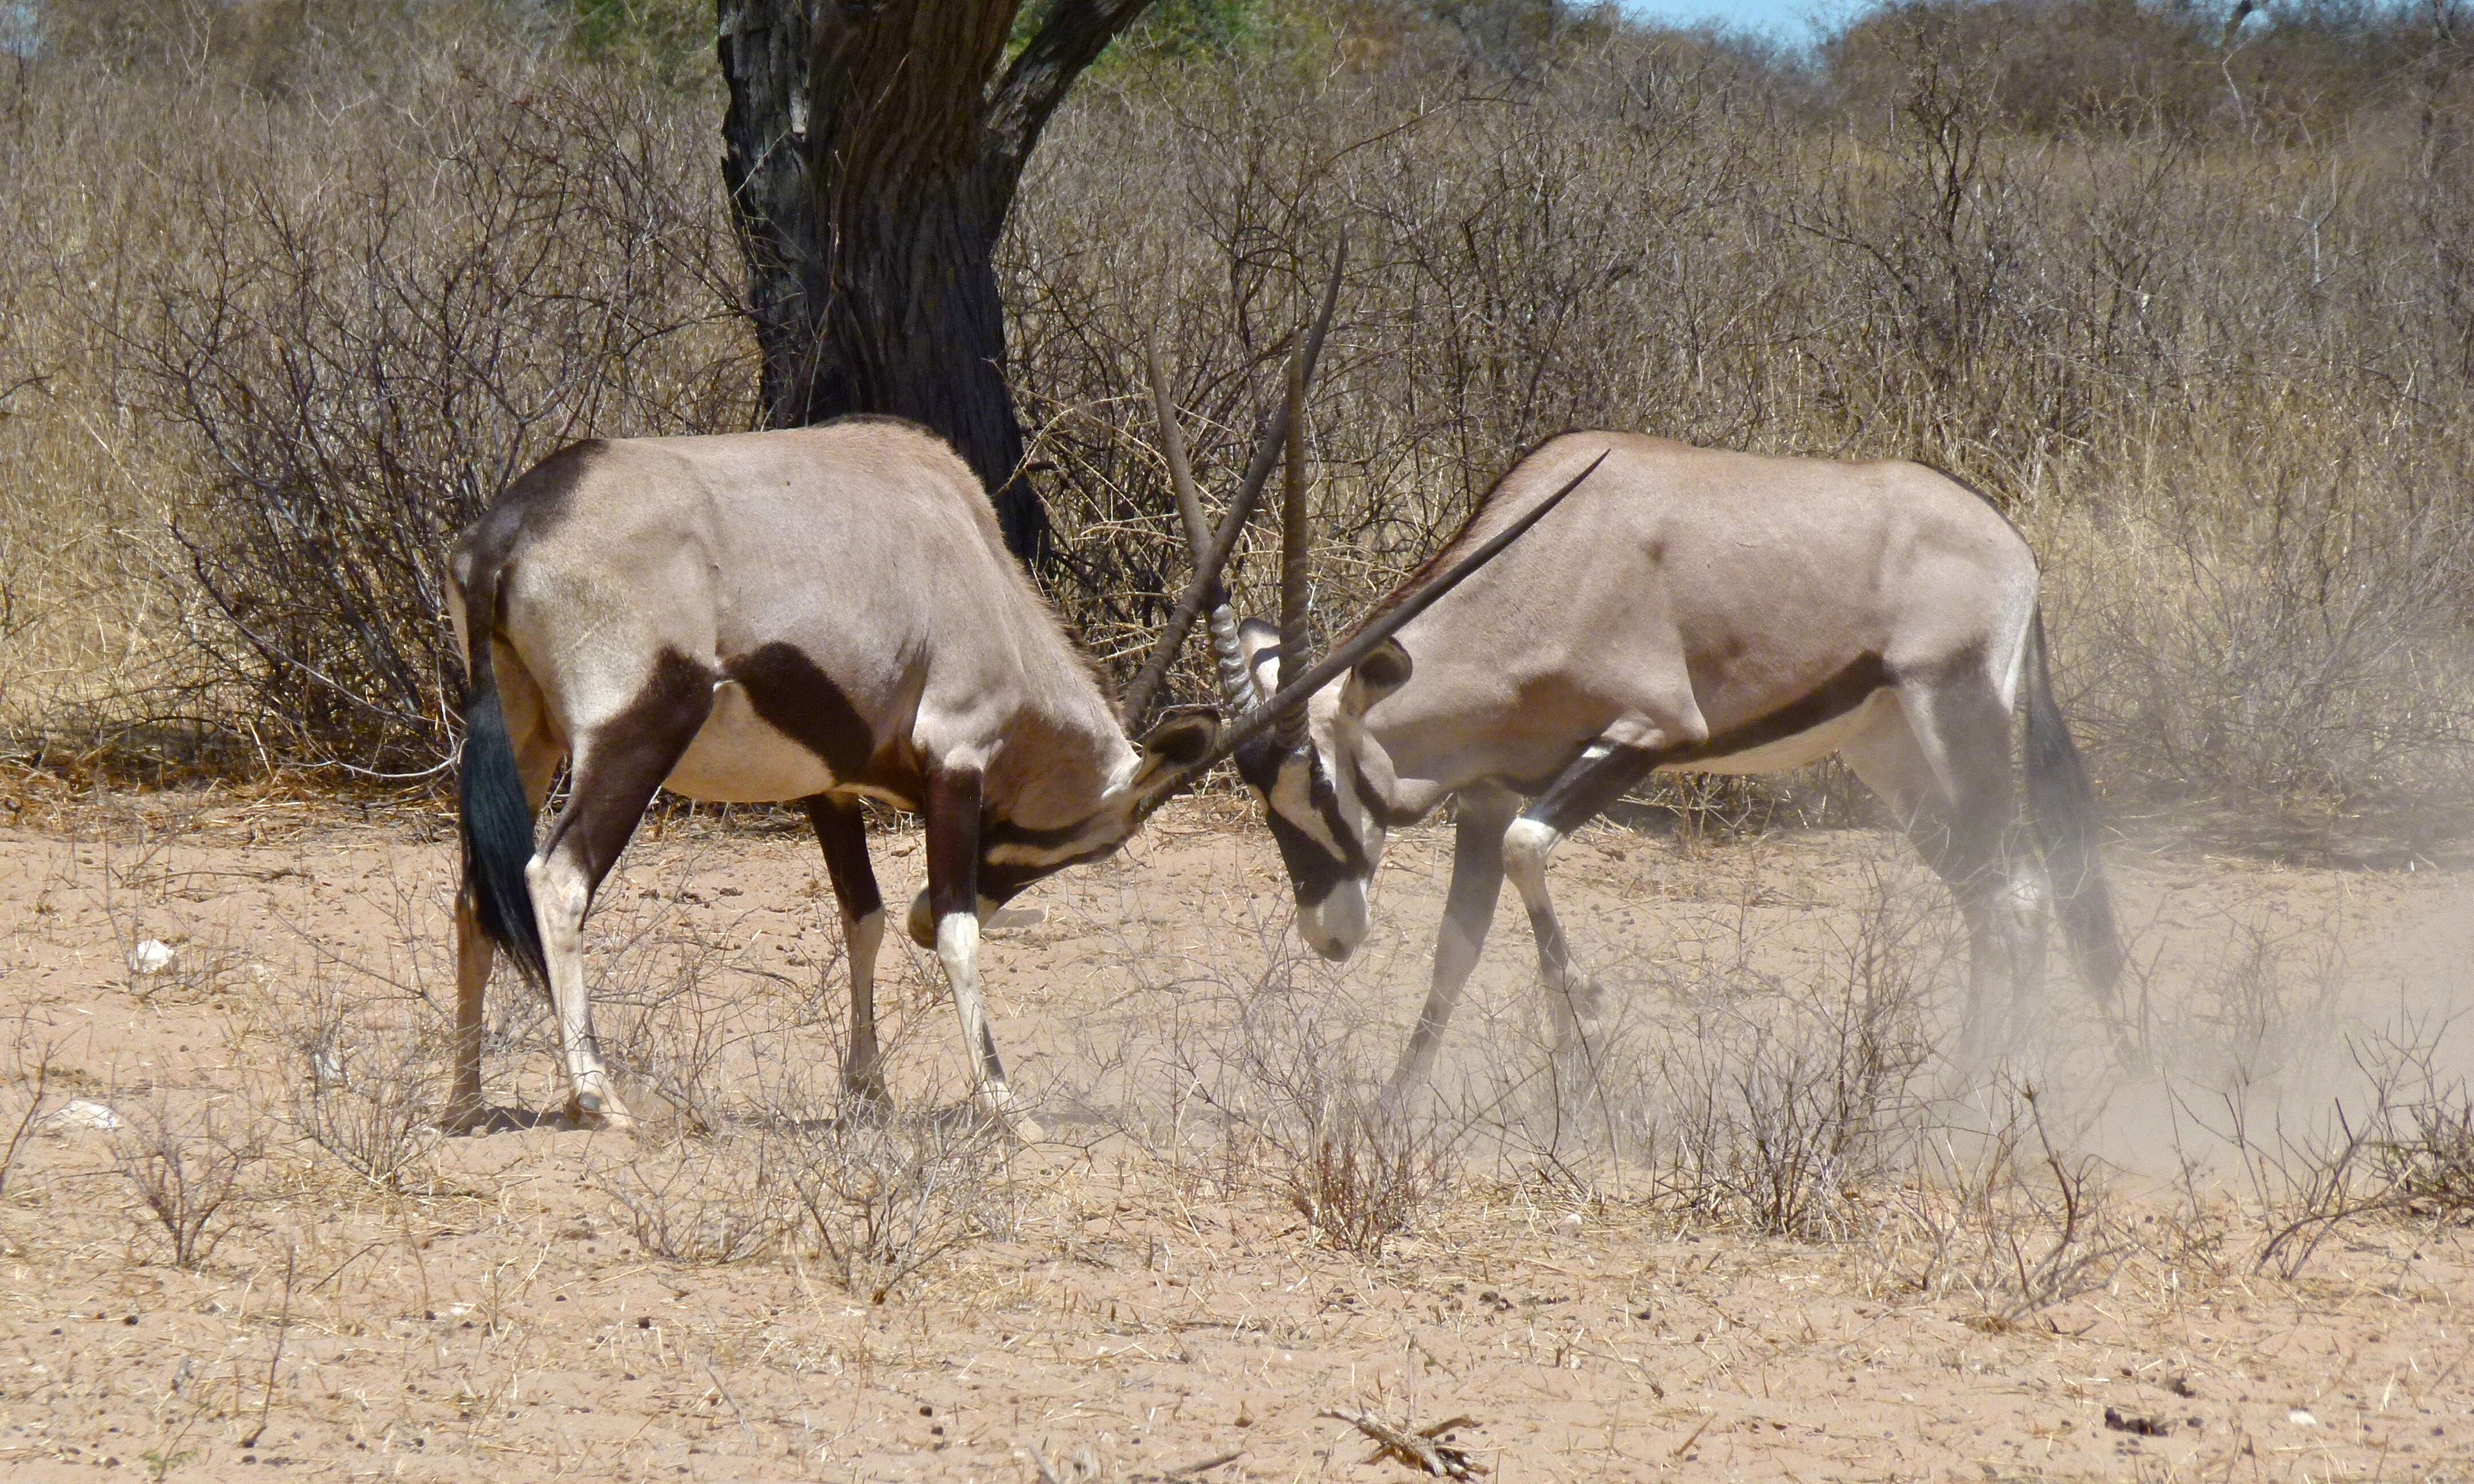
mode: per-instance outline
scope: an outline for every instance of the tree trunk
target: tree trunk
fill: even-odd
[[[767,426],[798,426],[851,413],[889,414],[918,421],[949,440],[992,491],[1008,549],[1035,570],[1045,562],[1051,535],[1043,509],[1020,469],[1024,443],[1005,380],[1005,332],[992,258],[1020,174],[1040,131],[1074,80],[1151,0],[1052,0],[1040,29],[1007,66],[1018,0],[719,0],[719,58],[729,91],[723,169],[748,267],[747,298],[764,358],[763,400]]]

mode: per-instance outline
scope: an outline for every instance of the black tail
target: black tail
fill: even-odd
[[[464,889],[471,897],[477,922],[535,985],[547,985],[546,959],[524,873],[534,850],[534,817],[515,755],[496,679],[492,653],[499,569],[485,559],[477,564],[466,616],[470,647],[464,712],[466,734],[459,781],[460,826],[464,851]]]
[[[2092,987],[2110,997],[2125,968],[2125,954],[2118,930],[2099,851],[2100,815],[2084,764],[2052,694],[2045,631],[2040,610],[2032,616],[2026,654],[2025,788],[2031,826],[2045,864],[2073,957]]]

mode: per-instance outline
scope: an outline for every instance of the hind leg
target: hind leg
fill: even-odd
[[[2044,949],[2039,875],[2020,864],[2013,847],[2017,802],[2010,750],[2011,713],[1988,681],[1972,674],[1945,684],[1901,686],[1897,706],[1841,751],[1860,778],[1888,803],[1926,862],[1952,889],[1968,930],[1970,945],[1969,993],[1958,1058],[1964,1063],[1980,1062],[2003,1041],[2018,1042],[2040,1017]],[[2006,1017],[1995,1009],[1997,981],[2006,993]]]
[[[874,1010],[873,976],[885,922],[883,902],[867,850],[861,806],[857,800],[819,794],[804,803],[822,850],[842,918],[851,980],[851,1044],[842,1076],[846,1094],[862,1107],[884,1109],[891,1106],[883,1074]]]
[[[569,1113],[576,1121],[625,1129],[635,1121],[616,1092],[598,1048],[582,971],[581,929],[594,894],[626,845],[656,791],[686,751],[712,709],[711,674],[672,653],[665,653],[635,696],[607,719],[580,730],[570,798],[526,873],[547,966],[570,1090]]]
[[[481,1058],[487,984],[495,959],[495,945],[480,926],[468,891],[458,894],[455,920],[457,994],[452,1047],[452,1087],[441,1126],[450,1132],[473,1132],[486,1122],[488,1112],[483,1098]],[[496,664],[501,701],[527,799],[536,815],[545,802],[557,766],[567,749],[549,729],[536,687],[510,651],[501,651]]]

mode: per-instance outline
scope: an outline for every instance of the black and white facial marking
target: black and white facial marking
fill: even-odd
[[[1217,740],[1218,721],[1208,715],[1191,715],[1164,721],[1142,739],[1129,771],[1113,781],[1098,812],[1071,826],[1049,828],[1026,826],[1002,819],[987,819],[982,824],[977,876],[978,915],[983,921],[1031,885],[1069,867],[1104,858],[1118,850],[1164,799],[1172,772],[1203,756]],[[912,904],[908,925],[913,940],[933,947],[934,928],[924,892]]]
[[[1354,667],[1335,699],[1309,726],[1305,746],[1283,750],[1273,733],[1265,733],[1239,750],[1234,758],[1241,775],[1261,798],[1298,901],[1300,936],[1325,959],[1343,961],[1362,944],[1368,928],[1367,891],[1395,823],[1366,778],[1360,756],[1365,712],[1408,680],[1410,658],[1396,642],[1386,642]],[[1275,690],[1280,651],[1274,630],[1250,619],[1241,633],[1258,688],[1266,696]]]
[[[1240,750],[1235,758],[1241,775],[1264,801],[1267,820],[1296,895],[1300,934],[1319,954],[1332,961],[1345,960],[1362,942],[1366,929],[1366,887],[1384,844],[1379,825],[1368,838],[1365,813],[1344,802],[1354,791],[1336,786],[1313,745],[1287,752],[1267,735]]]

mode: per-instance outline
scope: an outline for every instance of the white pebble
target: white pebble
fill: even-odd
[[[130,967],[133,972],[143,976],[157,975],[171,966],[177,955],[172,946],[158,940],[149,939],[139,942],[132,950],[129,957]]]
[[[93,1131],[109,1132],[122,1127],[122,1119],[107,1105],[85,1099],[75,1099],[46,1116],[42,1126],[55,1133]]]
[[[1584,1225],[1582,1216],[1577,1212],[1567,1214],[1558,1222],[1555,1229],[1558,1234],[1566,1237],[1576,1237],[1581,1233]]]
[[[2316,1426],[2316,1419],[2310,1411],[2296,1407],[2289,1412],[2289,1423],[2298,1426]]]

